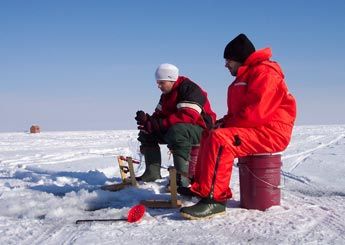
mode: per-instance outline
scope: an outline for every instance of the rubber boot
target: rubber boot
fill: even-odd
[[[136,178],[137,181],[152,182],[153,182],[158,179],[162,178],[160,173],[161,165],[161,154],[159,146],[155,147],[143,147],[142,150],[143,155],[144,153],[145,162],[146,166],[144,174],[141,176]]]
[[[180,214],[184,217],[188,219],[197,219],[210,218],[216,215],[223,214],[224,214],[226,209],[225,202],[219,202],[212,200],[214,199],[206,198],[202,198],[198,203],[194,205],[189,207],[185,207],[180,210]]]
[[[173,153],[173,157],[174,165],[177,171],[176,178],[177,187],[187,187],[190,185],[190,181],[188,177],[185,177],[188,176],[188,171],[189,167],[188,165],[188,161],[178,155],[174,154]],[[185,175],[187,175],[186,176],[182,176]]]

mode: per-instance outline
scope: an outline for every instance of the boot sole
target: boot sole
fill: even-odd
[[[180,212],[181,216],[182,216],[187,219],[192,220],[210,219],[216,216],[220,216],[225,215],[225,211],[224,211],[214,214],[204,217],[200,217],[194,216],[191,215],[186,213]]]

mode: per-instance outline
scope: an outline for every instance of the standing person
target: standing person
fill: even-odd
[[[161,178],[160,170],[161,164],[161,156],[159,144],[166,144],[172,153],[173,157],[174,165],[177,171],[187,173],[188,171],[188,158],[192,146],[200,143],[201,133],[205,128],[212,129],[217,115],[212,110],[206,92],[202,90],[199,86],[188,78],[183,76],[179,76],[179,71],[177,67],[171,64],[161,64],[155,72],[155,76],[158,87],[162,93],[158,104],[154,113],[150,115],[141,110],[137,111],[135,119],[140,130],[138,139],[141,143],[140,150],[144,155],[146,166],[144,174],[136,179],[140,181],[150,182]],[[189,179],[177,173],[177,183],[178,187],[189,187]]]
[[[266,48],[256,51],[254,46],[244,34],[240,34],[226,45],[224,52],[225,66],[236,78],[228,88],[227,100],[228,112],[223,118],[217,121],[217,128],[204,132],[201,141],[197,165],[195,180],[190,189],[192,193],[202,198],[196,205],[185,207],[180,210],[182,216],[191,219],[195,219],[208,217],[225,212],[226,202],[232,195],[229,185],[231,176],[234,158],[260,153],[271,153],[283,151],[289,144],[296,115],[296,105],[294,97],[290,94],[284,80],[284,75],[278,63],[270,60],[271,54],[271,48]]]

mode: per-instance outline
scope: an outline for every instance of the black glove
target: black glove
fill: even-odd
[[[140,110],[136,112],[136,115],[135,120],[137,121],[137,125],[142,125],[143,127],[146,123],[148,119],[149,115],[143,111],[141,110]]]
[[[151,134],[154,133],[158,135],[161,134],[160,128],[159,119],[152,117],[147,114],[146,115],[147,119],[144,125],[140,125],[139,124],[138,129],[147,134]]]

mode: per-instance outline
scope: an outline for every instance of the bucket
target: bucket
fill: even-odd
[[[280,184],[281,176],[281,168],[282,164],[281,159],[281,155],[251,155],[253,156],[240,157],[238,160],[240,184],[240,204],[242,208],[251,209],[255,209],[263,211],[272,206],[276,205],[280,205],[281,193],[281,188]]]
[[[192,147],[189,156],[189,162],[188,177],[191,179],[193,179],[195,175],[197,161],[199,149],[199,145],[195,145],[193,146]]]

